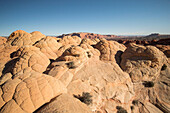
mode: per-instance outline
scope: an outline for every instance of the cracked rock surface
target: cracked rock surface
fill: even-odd
[[[168,55],[165,51],[169,51],[167,47],[163,52],[159,50],[161,46],[157,47],[151,46],[144,46],[131,43],[126,46],[115,41],[109,41],[103,38],[83,39],[77,35],[75,36],[70,35],[59,38],[47,36],[38,31],[28,33],[22,30],[17,30],[10,35],[6,40],[0,36],[0,113],[78,113],[117,113],[121,112],[130,113],[166,113],[170,112],[170,100],[169,96],[170,92],[170,67]]]

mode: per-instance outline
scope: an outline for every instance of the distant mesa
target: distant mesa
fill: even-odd
[[[87,33],[79,32],[81,33],[76,33],[64,34],[56,37],[61,38],[63,38],[65,36],[77,36],[83,39],[84,38],[94,39],[95,38],[107,38],[105,39],[110,38],[114,38],[118,36],[114,35],[104,35],[91,33]]]
[[[147,36],[160,36],[160,34],[158,33],[153,33],[149,35]]]

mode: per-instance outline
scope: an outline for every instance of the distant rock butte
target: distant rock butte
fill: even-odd
[[[60,36],[57,37],[62,38],[65,36],[77,36],[83,39],[84,38],[94,39],[95,38],[114,38],[118,36],[114,35],[105,35],[90,33],[85,33],[82,32],[78,33],[74,33],[68,34],[64,34]]]
[[[113,41],[106,40],[106,37],[117,37],[114,35],[102,35],[90,33],[75,33],[59,36],[61,37],[54,37],[46,36],[39,31],[35,31],[31,33],[28,33],[22,30],[18,30],[10,34],[9,38],[0,37],[0,113],[62,113],[140,113],[170,113],[170,57],[170,50],[169,39],[147,41],[133,40],[123,40]]]

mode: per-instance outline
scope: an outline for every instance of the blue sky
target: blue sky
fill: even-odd
[[[0,36],[6,36],[10,35],[13,31],[21,29],[30,32],[35,31],[39,31],[46,35],[58,35],[66,33],[79,32],[90,32],[102,34],[128,35],[146,35],[152,33],[170,34],[170,0],[0,0]]]

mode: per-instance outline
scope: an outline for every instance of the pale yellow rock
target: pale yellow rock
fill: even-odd
[[[150,46],[144,46],[138,45],[131,43],[126,50],[122,55],[121,68],[128,73],[129,73],[131,77],[133,82],[138,82],[144,80],[151,80],[159,75],[161,68],[163,64],[166,59],[165,55],[158,49],[156,47]]]
[[[22,30],[18,30],[12,33],[11,34],[8,38],[7,41],[7,43],[12,45],[13,46],[19,46],[20,47],[24,45],[31,45],[32,43],[30,38],[31,36],[31,34],[26,32]]]
[[[113,41],[108,41],[105,39],[101,39],[100,42],[98,42],[95,46],[95,48],[99,50],[101,54],[100,57],[101,60],[104,61],[113,61],[118,63],[119,65],[120,61],[120,56],[122,52],[123,54],[123,51],[127,48],[123,45],[118,43],[119,42]]]
[[[13,100],[10,100],[1,110],[0,109],[1,113],[25,113],[25,111],[21,109],[17,103],[12,99]]]
[[[11,54],[17,50],[17,47],[16,46],[12,46],[4,45],[0,50],[0,77],[4,74],[9,72],[10,70],[11,72],[11,65],[14,65],[11,58]]]
[[[78,46],[73,46],[69,48],[62,54],[62,57],[61,55],[60,60],[67,61],[72,61],[77,60],[80,59],[78,60],[83,59],[87,59],[88,57],[86,51],[82,48]]]
[[[12,74],[11,73],[7,73],[1,77],[0,80],[0,85],[1,85],[7,81],[8,80],[12,78]]]
[[[88,106],[81,102],[77,99],[72,96],[71,96],[67,94],[63,94],[61,95],[52,101],[48,104],[42,107],[42,108],[35,112],[36,113],[92,113],[92,112]]]
[[[86,50],[86,52],[89,58],[94,57],[98,58],[100,55],[100,51],[98,49],[94,49],[93,47],[88,44],[82,44],[79,46]]]
[[[16,31],[12,33],[10,33],[12,34],[8,37],[7,42],[9,45],[21,47],[27,45],[32,45],[36,42],[40,40],[46,36],[41,33],[37,31],[31,33],[31,34],[26,32],[22,30],[18,30]]]
[[[4,44],[5,42],[6,44],[7,38],[3,37],[0,37],[0,45]]]
[[[89,38],[84,38],[83,40],[82,38],[81,44],[85,44],[94,45],[98,43],[94,40],[88,39]]]
[[[33,35],[30,37],[30,38],[32,42],[32,44],[34,44],[38,42],[42,39],[46,37],[45,35],[38,31],[35,31],[29,34]]]
[[[122,104],[128,104],[126,105],[130,107],[130,105],[129,104],[132,99],[134,95],[133,89],[133,85],[130,78],[128,74],[122,71],[119,66],[115,63],[110,64],[99,60],[100,59],[96,59],[92,58],[93,59],[90,59],[75,73],[73,78],[67,88],[68,88],[68,93],[71,94],[80,95],[84,92],[90,92],[92,95],[93,101],[93,105],[91,105],[91,109],[94,111],[98,111],[102,110],[103,111],[101,108],[103,104],[105,104],[102,100],[114,99],[115,100]]]
[[[81,38],[77,36],[71,36],[73,37],[69,36],[64,36],[60,41],[59,39],[59,43],[61,43],[63,45],[69,45],[67,44],[75,45],[79,45],[81,41]]]
[[[47,67],[50,63],[50,62],[46,55],[41,52],[39,48],[32,46],[25,46],[23,47],[18,50],[18,54],[20,54],[20,56],[14,67],[13,72],[13,74],[17,74],[19,72],[23,71],[27,68],[31,67],[32,69],[33,70],[37,72],[40,72],[41,73],[45,71]]]
[[[62,44],[57,42],[53,37],[47,37],[45,38],[34,45],[35,46],[41,49],[39,50],[44,53],[49,59],[55,59],[60,56],[57,55],[58,50],[62,45]]]
[[[153,113],[164,113],[162,111],[155,106],[149,102],[148,101],[145,105],[146,112]]]
[[[65,45],[60,47],[57,52],[57,54],[56,52],[57,56],[61,56],[62,55],[64,51],[71,47],[70,43],[69,45]]]
[[[0,112],[2,113],[6,113],[25,112],[29,113],[33,112],[41,106],[62,93],[66,93],[67,91],[64,85],[58,80],[50,76],[36,72],[28,72],[30,73],[18,74],[12,80],[8,80],[5,84],[3,84],[1,88],[2,89],[2,93],[0,89],[0,92],[1,96],[5,103],[2,103],[3,108],[0,108]]]

